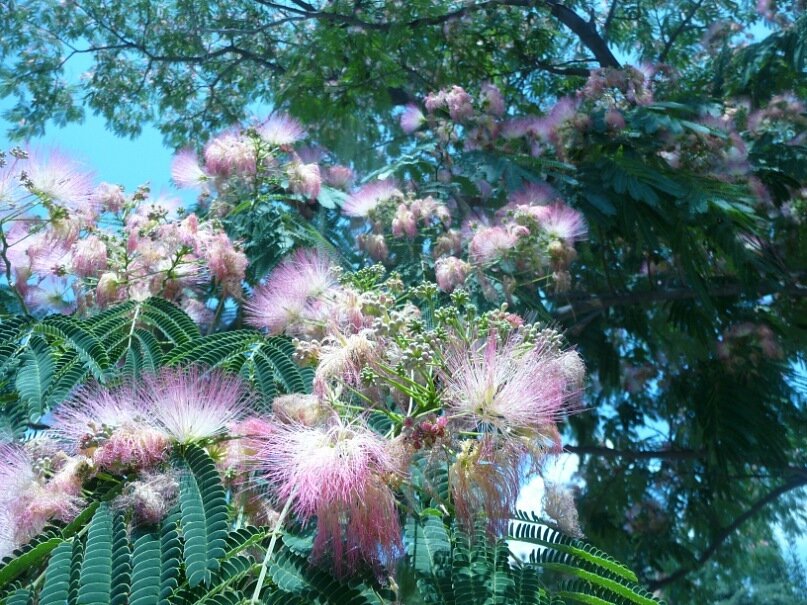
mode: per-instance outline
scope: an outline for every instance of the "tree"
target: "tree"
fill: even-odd
[[[430,277],[464,281],[480,306],[509,302],[511,309],[559,322],[590,368],[584,413],[572,418],[566,449],[581,456],[581,525],[589,537],[638,569],[643,579],[676,602],[702,602],[717,599],[714,585],[690,580],[717,555],[724,569],[737,569],[746,554],[724,545],[792,516],[807,482],[804,455],[804,329],[805,203],[804,174],[805,21],[797,6],[778,11],[773,3],[615,1],[592,10],[584,3],[500,1],[474,3],[344,3],[270,2],[119,6],[90,2],[22,5],[4,14],[2,91],[22,96],[9,115],[21,136],[39,133],[47,120],[77,120],[85,107],[103,114],[118,133],[135,134],[143,121],[156,120],[171,143],[185,145],[245,117],[251,101],[271,102],[310,124],[315,140],[332,152],[322,169],[338,160],[411,183],[417,200],[428,194],[449,204],[455,222],[485,214],[495,230],[478,239],[509,236],[526,218],[495,214],[528,186],[543,185],[544,205],[560,199],[586,216],[589,240],[538,252],[542,238],[503,245],[491,267],[474,258],[472,235],[466,235],[455,262],[419,258],[455,227],[436,220],[409,238],[412,204],[393,195],[358,241],[363,253],[399,271],[407,283]],[[351,233],[334,208],[346,204],[337,190],[306,191],[300,171],[295,190],[292,173],[256,188],[251,180],[215,189],[211,195],[227,209],[223,224],[233,238],[246,241],[254,285],[293,243],[323,237],[356,264]],[[91,68],[81,83],[62,82],[63,61],[72,54],[90,56]],[[405,104],[403,125],[412,135],[402,135],[389,113]],[[749,42],[742,33],[760,22],[765,31]],[[628,66],[643,60],[655,66],[644,71]],[[207,182],[219,178],[207,161]],[[241,314],[226,319],[239,328]],[[538,259],[525,268],[518,259]]]

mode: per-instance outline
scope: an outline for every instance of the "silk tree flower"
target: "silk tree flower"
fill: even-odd
[[[328,307],[330,302],[329,291],[337,291],[339,287],[331,260],[327,255],[315,249],[298,249],[277,266],[263,285],[258,287],[246,305],[247,323],[255,327],[267,329],[270,334],[277,335],[289,330],[305,329],[306,321],[318,321],[322,315],[322,307]]]
[[[266,142],[271,145],[280,147],[292,145],[306,137],[306,132],[303,126],[298,121],[287,114],[283,113],[276,113],[271,115],[260,125],[256,129],[261,138]]]
[[[92,197],[94,201],[101,209],[112,212],[118,212],[123,209],[126,202],[126,197],[123,189],[120,185],[116,185],[106,182],[102,182],[93,190]]]
[[[54,436],[66,445],[68,451],[82,453],[92,460],[97,467],[114,472],[129,469],[141,470],[153,467],[166,459],[170,437],[155,424],[153,411],[143,397],[141,390],[131,384],[125,384],[112,390],[100,385],[92,385],[81,388],[54,411],[52,430]]]
[[[192,149],[186,148],[179,151],[174,157],[171,164],[171,178],[175,185],[180,188],[197,188],[202,187],[205,183],[210,178],[201,167],[196,152]]]
[[[324,174],[324,180],[326,184],[341,190],[348,190],[352,185],[355,178],[355,175],[352,169],[346,166],[340,165],[326,167]]]
[[[208,239],[205,244],[204,256],[210,273],[221,287],[225,296],[229,294],[235,296],[240,295],[242,290],[241,284],[245,277],[248,260],[245,254],[241,251],[236,249],[226,232],[219,232]]]
[[[292,162],[287,169],[289,179],[292,190],[310,199],[314,199],[319,195],[322,182],[319,165],[315,163]]]
[[[468,263],[454,256],[439,258],[435,264],[435,273],[438,286],[443,292],[449,293],[453,292],[456,288],[464,283],[471,268]]]
[[[559,195],[555,189],[545,182],[530,182],[523,187],[509,194],[508,199],[509,205],[518,206],[545,206],[554,201],[559,200]]]
[[[445,95],[445,100],[451,119],[456,122],[463,122],[472,117],[474,112],[473,105],[473,98],[461,87],[457,86],[453,86]]]
[[[376,355],[379,345],[368,337],[373,333],[371,329],[365,329],[356,334],[345,335],[334,333],[320,347],[313,385],[315,393],[321,396],[326,395],[330,382],[335,379],[352,386],[359,386],[362,368],[370,364]]]
[[[403,112],[400,117],[400,124],[403,131],[407,134],[411,134],[419,129],[426,121],[426,119],[419,107],[413,104],[408,104],[405,107]]]
[[[451,346],[445,356],[445,366],[441,373],[444,386],[443,398],[451,415],[459,419],[470,419],[473,425],[481,424],[496,428],[500,433],[525,432],[529,434],[542,431],[563,417],[567,408],[567,403],[576,391],[564,366],[564,354],[557,355],[555,348],[547,344],[537,348],[525,343],[515,334],[503,340],[492,333],[486,340]]]
[[[71,521],[81,509],[80,482],[61,479],[57,481],[46,482],[35,470],[35,461],[28,452],[15,445],[3,444],[0,448],[0,484],[3,488],[0,492],[0,558],[6,554],[1,549],[12,549],[26,542],[41,531],[49,520]]]
[[[275,398],[272,404],[272,412],[277,420],[287,424],[299,424],[307,426],[315,426],[333,418],[334,410],[323,403],[317,395],[311,394],[291,394]]]
[[[254,142],[236,130],[230,130],[222,133],[208,142],[204,149],[205,171],[214,176],[226,178],[233,176],[250,176],[256,173],[257,156]]]
[[[147,409],[156,426],[172,440],[184,444],[220,437],[226,433],[229,425],[243,418],[251,406],[251,398],[242,381],[239,377],[216,370],[203,371],[198,365],[185,368],[163,368],[159,373],[144,376],[136,394],[140,406]]]
[[[106,245],[102,239],[95,235],[89,235],[77,241],[72,250],[72,257],[70,263],[71,272],[80,277],[88,277],[96,275],[98,272],[107,267],[108,259],[107,249]]]
[[[567,243],[573,243],[577,241],[586,239],[587,235],[587,226],[581,213],[562,203],[557,203],[547,207],[548,209],[540,218],[541,227],[551,236],[562,240]]]
[[[489,534],[501,537],[506,531],[509,519],[515,508],[525,468],[524,458],[525,453],[524,449],[511,441],[495,438],[489,434],[477,440],[464,440],[455,460],[449,467],[449,483],[457,518],[467,531],[472,531],[477,521],[485,521]]]
[[[492,84],[488,83],[483,83],[481,87],[481,95],[483,107],[487,113],[496,117],[504,115],[506,108],[504,98],[499,88]]]
[[[363,425],[347,425],[338,423],[331,426],[306,426],[299,424],[279,424],[265,437],[264,444],[256,456],[258,467],[273,486],[279,503],[291,501],[291,509],[304,524],[317,517],[317,534],[314,544],[313,557],[320,560],[328,552],[338,574],[354,570],[361,561],[376,566],[392,563],[401,550],[401,531],[394,495],[387,481],[396,473],[397,463],[386,440]]]
[[[380,204],[402,194],[397,188],[392,179],[385,179],[371,182],[364,185],[347,197],[342,209],[344,215],[352,217],[366,217]]]
[[[471,261],[476,264],[486,264],[494,261],[504,255],[516,245],[518,238],[515,234],[499,226],[494,227],[484,227],[477,229],[473,236],[469,245],[469,257]]]
[[[93,176],[91,172],[85,170],[76,162],[60,152],[56,151],[48,152],[29,152],[29,158],[25,170],[30,188],[33,192],[46,198],[50,201],[82,216],[87,217],[95,216],[98,206],[92,195],[93,187]]]
[[[126,485],[122,494],[112,501],[113,510],[132,511],[134,519],[138,523],[150,525],[156,525],[163,519],[174,505],[178,497],[179,491],[179,481],[173,473],[164,473],[146,472],[138,479]]]

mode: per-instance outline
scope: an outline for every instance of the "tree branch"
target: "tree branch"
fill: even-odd
[[[551,14],[572,31],[593,54],[601,67],[621,68],[621,65],[609,48],[607,44],[597,31],[593,21],[587,21],[580,16],[575,11],[556,1],[546,0],[546,4],[550,7]]]
[[[553,315],[556,319],[565,320],[589,313],[603,311],[612,307],[642,305],[646,305],[659,302],[693,299],[700,295],[694,288],[685,287],[651,290],[644,290],[604,296],[592,296],[581,293],[577,296],[573,293],[567,294],[566,299],[569,303],[557,309]],[[707,291],[708,296],[713,298],[730,297],[738,296],[745,293],[761,296],[775,294],[785,294],[797,297],[807,296],[807,286],[802,286],[795,282],[802,278],[796,276],[792,283],[784,285],[778,284],[768,284],[753,290],[739,283],[722,284],[710,287]]]
[[[648,450],[621,450],[600,446],[566,446],[563,451],[579,455],[588,455],[599,456],[609,458],[619,458],[627,460],[668,459],[688,460],[700,458],[705,454],[700,451],[688,449]]]
[[[698,0],[672,33],[665,44],[663,49],[659,56],[658,62],[661,63],[665,62],[668,55],[671,50],[673,45],[677,39],[684,31],[689,24],[696,13],[703,4],[704,0]]]
[[[805,473],[778,487],[759,499],[747,510],[734,519],[729,525],[717,532],[712,541],[696,560],[690,565],[679,569],[666,577],[648,582],[648,588],[652,591],[656,590],[680,579],[703,566],[715,553],[726,540],[743,524],[755,515],[770,503],[774,501],[787,492],[807,485],[807,473]]]

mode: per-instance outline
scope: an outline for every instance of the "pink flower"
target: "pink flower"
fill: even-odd
[[[331,166],[326,169],[324,179],[327,184],[338,189],[345,190],[350,189],[355,177],[353,170],[347,166],[337,165],[335,166]]]
[[[292,190],[311,199],[315,199],[320,193],[321,182],[320,169],[318,164],[314,163],[309,163],[295,162],[289,166],[288,173]]]
[[[372,182],[364,185],[348,197],[343,206],[343,214],[353,217],[366,217],[380,204],[387,201],[393,197],[402,195],[391,178]]]
[[[172,160],[171,171],[171,178],[176,185],[181,188],[197,188],[202,186],[209,178],[199,164],[198,158],[195,151],[189,148],[185,148],[176,154]]]
[[[464,441],[454,463],[449,467],[449,482],[457,518],[467,531],[472,531],[477,521],[485,521],[489,533],[495,536],[503,535],[516,504],[523,477],[523,460],[526,450],[511,440],[494,439],[490,434],[480,439]]]
[[[210,238],[206,243],[204,252],[208,267],[211,273],[223,290],[223,294],[237,295],[241,293],[241,283],[244,279],[248,261],[247,257],[243,252],[236,250],[227,234],[220,232]]]
[[[622,130],[626,127],[626,123],[624,117],[621,112],[615,109],[610,109],[605,113],[604,122],[607,127],[612,130],[618,131]]]
[[[79,494],[80,482],[63,480],[62,473],[58,471],[53,481],[47,482],[35,472],[35,461],[30,454],[17,446],[3,443],[0,447],[0,511],[0,559],[10,551],[42,531],[48,521],[55,519],[65,522],[70,522],[81,509],[82,501]],[[65,471],[70,472],[76,469],[69,461]]]
[[[469,245],[469,257],[472,262],[478,264],[486,264],[495,261],[504,255],[516,245],[518,239],[515,235],[501,227],[484,227],[477,229]]]
[[[506,110],[504,98],[499,88],[492,84],[488,83],[484,83],[481,88],[482,98],[482,105],[488,113],[494,116],[502,116]]]
[[[333,410],[322,403],[317,395],[291,394],[275,398],[272,404],[272,412],[278,420],[287,424],[299,424],[307,426],[315,426],[323,423],[333,417]]]
[[[203,371],[198,365],[185,368],[163,368],[158,374],[144,376],[137,394],[140,405],[147,409],[157,427],[175,441],[185,444],[219,437],[227,431],[228,425],[243,418],[252,403],[249,394],[240,378],[217,370]]]
[[[417,225],[415,216],[405,204],[399,204],[392,222],[391,229],[394,237],[407,237],[413,240],[417,233]]]
[[[584,219],[581,213],[562,203],[557,203],[548,207],[549,211],[545,214],[541,220],[541,226],[549,235],[570,243],[587,238],[587,227]]]
[[[437,284],[442,291],[449,293],[464,283],[470,270],[470,265],[466,262],[453,256],[438,259],[435,264],[435,271]]]
[[[401,127],[406,134],[411,134],[420,128],[426,121],[426,119],[420,108],[413,104],[407,104],[404,110],[400,117],[400,123]]]
[[[473,116],[474,111],[472,97],[462,88],[458,86],[452,86],[451,90],[447,93],[445,99],[451,119],[457,122],[463,122]]]
[[[179,492],[179,482],[173,474],[148,472],[140,478],[126,485],[122,494],[113,500],[112,505],[114,510],[132,511],[136,522],[151,525],[155,525],[161,521],[176,502]]]
[[[560,354],[548,346],[537,349],[512,336],[502,341],[492,334],[484,341],[453,346],[446,355],[442,377],[445,387],[443,396],[448,409],[458,417],[471,419],[473,424],[482,423],[497,427],[503,432],[520,429],[536,431],[554,423],[563,416],[568,401],[575,390],[564,370],[564,355],[577,355],[573,352]]]
[[[258,465],[273,486],[279,502],[291,500],[294,513],[304,522],[317,517],[317,534],[314,545],[314,558],[322,558],[325,553],[330,553],[337,573],[354,569],[361,561],[376,565],[392,562],[401,549],[400,527],[393,493],[386,482],[387,477],[396,473],[396,462],[385,439],[362,425],[340,425],[310,427],[298,424],[278,424],[264,439],[264,445],[257,454]]]
[[[226,178],[232,176],[248,176],[256,174],[256,164],[257,160],[254,142],[237,131],[231,130],[222,133],[208,142],[204,149],[205,171],[212,175]]]
[[[557,191],[545,182],[530,182],[520,189],[508,195],[508,201],[514,205],[523,205],[530,206],[535,205],[544,206],[555,200],[560,199]]]
[[[383,234],[367,233],[369,234],[361,234],[357,236],[357,244],[359,249],[367,253],[370,258],[378,262],[382,262],[387,260],[389,256],[389,249]]]
[[[45,197],[51,201],[79,214],[85,217],[91,217],[96,214],[98,207],[92,196],[92,173],[83,169],[80,165],[58,151],[53,151],[44,153],[33,152],[29,154],[29,160],[25,170],[34,192]]]
[[[270,275],[265,284],[256,288],[251,300],[246,303],[247,323],[255,327],[267,329],[270,334],[279,334],[291,327],[317,316],[316,307],[325,302],[329,291],[336,289],[338,285],[332,266],[332,260],[323,253],[314,249],[299,249],[278,265]]]
[[[68,447],[70,451],[85,453],[101,469],[116,471],[133,468],[138,469],[149,468],[165,460],[169,441],[168,436],[155,426],[151,408],[144,402],[139,390],[133,384],[125,384],[112,390],[100,385],[92,385],[81,388],[53,412],[53,434]]]
[[[280,147],[293,144],[306,137],[306,133],[303,127],[298,121],[287,114],[283,113],[277,113],[269,116],[256,130],[263,140],[271,145]]]
[[[72,253],[71,268],[72,272],[80,277],[87,277],[92,276],[106,267],[108,261],[106,244],[97,235],[89,235],[80,240],[74,245]]]
[[[115,185],[105,182],[101,182],[95,189],[92,194],[93,200],[99,207],[111,212],[119,212],[123,207],[126,201],[123,189],[120,185]]]

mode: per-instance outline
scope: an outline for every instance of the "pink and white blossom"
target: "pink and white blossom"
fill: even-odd
[[[371,182],[364,185],[350,195],[349,195],[342,208],[344,214],[351,217],[366,217],[380,204],[389,200],[394,197],[402,195],[392,179],[384,179]]]

